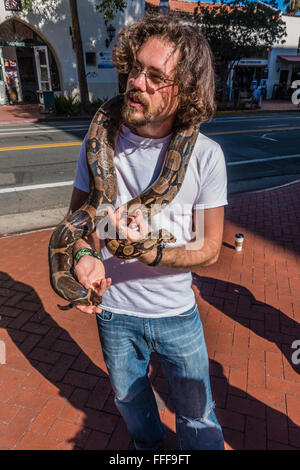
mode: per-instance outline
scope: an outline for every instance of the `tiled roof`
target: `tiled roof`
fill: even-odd
[[[198,1],[176,0],[169,0],[170,10],[176,12],[180,12],[188,14],[193,14],[196,7],[198,7]],[[145,2],[146,6],[146,10],[156,10],[160,3],[160,0],[146,0]],[[221,6],[221,4],[216,4],[208,2],[201,2],[201,6],[206,7],[212,8],[216,8]],[[234,7],[227,6],[227,9],[234,8]],[[242,8],[241,6],[236,8]]]
[[[196,1],[173,0],[172,0],[169,0],[169,3],[171,11],[179,11],[189,13],[194,13],[194,9],[198,6],[198,2]],[[146,0],[146,6],[150,7],[158,7],[160,3],[160,0]],[[210,5],[211,7],[211,4],[206,2],[201,2],[202,5]]]

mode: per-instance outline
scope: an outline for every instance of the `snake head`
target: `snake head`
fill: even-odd
[[[58,308],[61,310],[65,311],[77,306],[98,306],[102,301],[102,297],[100,296],[91,288],[87,290],[87,289],[82,288],[81,292],[82,296],[78,298],[73,300],[68,304],[64,306],[57,304]]]

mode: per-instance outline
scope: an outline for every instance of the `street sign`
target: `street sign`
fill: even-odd
[[[115,68],[115,65],[113,61],[112,60],[112,52],[110,51],[100,51],[98,54],[98,68]]]

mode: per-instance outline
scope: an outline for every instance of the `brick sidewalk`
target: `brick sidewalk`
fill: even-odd
[[[0,106],[0,122],[14,122],[30,120],[36,120],[44,116],[39,112],[38,104],[19,104],[15,105],[4,105]]]
[[[67,117],[45,114],[39,112],[38,104],[19,104],[17,105],[0,105],[0,123],[16,123],[24,121],[33,122],[41,120],[43,121],[48,120],[52,121],[62,119],[91,119],[92,117],[85,116]],[[289,100],[264,100],[261,109],[257,110],[250,110],[251,113],[255,112],[282,111],[300,111],[300,108],[295,105]],[[248,108],[247,110],[236,112],[239,114],[243,112],[249,112]],[[234,113],[234,111],[230,111],[230,113]],[[223,115],[223,112],[219,113]]]
[[[37,104],[17,104],[15,105],[0,105],[0,124],[17,124],[21,122],[32,122],[45,121],[68,120],[73,120],[86,119],[91,120],[92,116],[68,116],[53,115],[46,113],[41,113]]]
[[[223,247],[218,263],[194,274],[194,288],[204,328],[210,360],[212,385],[217,415],[223,427],[227,449],[300,449],[300,366],[292,363],[292,343],[300,338],[300,246],[300,182],[280,188],[234,196],[227,207]],[[111,449],[124,450],[133,448],[124,424],[113,403],[113,397],[98,339],[95,318],[73,310],[62,312],[55,307],[60,300],[50,289],[48,278],[47,247],[51,231],[45,230],[32,233],[0,239],[1,258],[0,289],[0,338],[4,343],[6,351],[6,364],[0,365],[0,449]],[[162,419],[167,429],[167,447],[176,450],[174,414],[160,367],[154,356],[150,372]],[[244,250],[239,254],[233,249],[234,235],[237,231],[245,234]]]

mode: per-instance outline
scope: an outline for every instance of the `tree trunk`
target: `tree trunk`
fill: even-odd
[[[229,74],[228,69],[228,63],[226,62],[222,64],[221,73],[222,92],[221,99],[221,103],[223,104],[225,103],[227,99],[226,92],[226,87]]]
[[[73,45],[76,57],[79,90],[82,109],[85,110],[89,103],[89,97],[85,71],[83,51],[82,44],[79,21],[78,14],[77,4],[77,0],[69,0],[70,15],[72,28]]]

